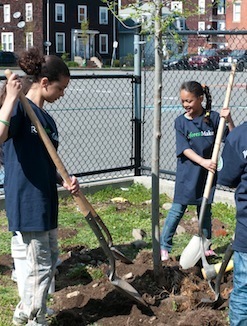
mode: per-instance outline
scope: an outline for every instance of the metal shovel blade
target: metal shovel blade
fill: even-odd
[[[115,276],[113,280],[111,282],[116,288],[116,289],[124,295],[129,297],[130,300],[133,300],[142,305],[148,306],[147,305],[139,293],[134,289],[132,285],[131,285],[127,282],[116,276]]]
[[[103,221],[97,213],[95,211],[95,214],[93,214],[96,221],[99,226],[103,231],[105,234],[107,238],[108,245],[113,254],[116,259],[121,261],[124,263],[129,264],[133,264],[133,261],[126,256],[115,247],[113,246],[113,242],[112,237],[109,230],[106,226]]]
[[[140,304],[147,306],[141,296],[134,287],[124,280],[118,277],[115,273],[115,259],[111,250],[108,245],[100,228],[96,221],[92,215],[90,211],[87,216],[85,218],[87,221],[92,230],[96,236],[103,250],[109,261],[109,269],[108,273],[109,277],[109,280],[116,288],[119,291],[124,295]]]
[[[115,259],[119,260],[124,263],[127,264],[133,264],[133,261],[129,258],[126,256],[115,247],[113,246],[109,246],[115,258]]]
[[[221,294],[220,293],[221,281],[226,269],[229,262],[231,258],[233,253],[232,244],[233,239],[232,239],[227,248],[225,252],[219,272],[216,277],[215,282],[211,280],[208,281],[208,283],[215,295],[215,300],[213,301],[209,299],[202,299],[198,306],[199,307],[205,306],[209,306],[213,308],[214,309],[216,309],[222,305],[226,300],[227,299],[222,298]]]

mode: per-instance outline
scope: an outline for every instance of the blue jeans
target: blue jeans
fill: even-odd
[[[164,249],[171,253],[172,245],[172,240],[175,233],[178,225],[185,212],[187,205],[177,204],[179,203],[173,203],[171,208],[165,220],[165,222],[162,230],[160,242],[161,244],[161,249]],[[202,227],[203,234],[204,234],[207,239],[211,239],[211,215],[212,217],[211,208],[211,204],[206,205],[204,220]],[[199,217],[200,209],[201,205],[197,205],[197,213]]]
[[[28,271],[24,286],[24,293],[21,299],[23,313],[31,320],[32,320],[34,325],[41,325],[45,324],[45,316],[47,309],[46,304],[49,288],[56,269],[56,264],[58,257],[57,228],[49,231],[21,232],[23,242],[26,247],[26,255],[27,271]]]
[[[233,287],[233,291],[231,292],[229,306],[230,326],[247,326],[247,253],[239,252],[234,251],[234,270]]]

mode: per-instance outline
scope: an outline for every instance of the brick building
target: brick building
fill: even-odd
[[[247,15],[247,2],[243,0],[228,0],[228,2],[226,8],[226,29],[229,30],[246,30],[247,28],[247,21],[246,17]],[[232,45],[233,39],[229,37],[227,37],[229,46],[230,48],[247,49],[247,45],[246,38],[242,37],[243,38],[238,38],[238,42]]]
[[[99,0],[92,0],[88,1],[84,0],[31,0],[27,1],[23,0],[2,0],[0,7],[1,45],[4,50],[9,51],[13,51],[19,54],[23,49],[27,49],[32,46],[38,46],[44,53],[60,55],[67,52],[72,60],[77,55],[88,59],[93,56],[98,56],[103,60],[110,60],[112,52],[112,44],[117,38],[117,32],[113,15],[108,9],[106,4]],[[81,22],[87,22],[88,26],[82,31]]]

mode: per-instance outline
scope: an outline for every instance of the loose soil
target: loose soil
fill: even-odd
[[[168,262],[162,262],[163,278],[158,282],[154,281],[152,252],[146,249],[139,251],[132,259],[133,264],[128,264],[116,259],[116,274],[123,279],[127,277],[126,281],[139,293],[144,304],[131,299],[110,282],[107,273],[109,269],[108,261],[101,248],[93,249],[87,248],[86,244],[81,246],[62,248],[65,253],[61,256],[62,264],[57,268],[58,272],[56,276],[56,291],[52,294],[51,308],[56,311],[56,320],[51,318],[51,325],[72,326],[83,326],[87,325],[108,326],[112,325],[129,326],[149,325],[160,326],[166,325],[171,326],[222,326],[229,325],[228,318],[228,300],[232,287],[232,272],[225,273],[221,286],[221,295],[225,300],[218,308],[212,305],[201,305],[202,299],[210,299],[213,303],[215,299],[215,294],[201,274],[201,262],[189,270],[182,270],[179,264],[179,257],[171,257]],[[71,273],[75,266],[84,266],[84,264],[93,269],[97,268],[102,272],[101,277],[94,280],[86,268],[83,273]],[[194,235],[197,231],[198,225],[196,221],[187,220],[180,223],[190,235]],[[0,259],[0,269],[6,273],[11,273],[11,258],[3,255]],[[225,228],[218,220],[214,219],[213,224],[213,235],[217,236]],[[133,244],[126,244],[116,247],[124,254],[133,251]],[[69,232],[77,232],[74,230],[59,229],[59,238],[67,237]],[[210,257],[208,263],[216,262]],[[226,248],[220,248],[221,253]]]

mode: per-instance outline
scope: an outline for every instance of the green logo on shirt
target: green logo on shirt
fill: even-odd
[[[189,140],[190,139],[198,137],[207,137],[212,136],[214,135],[214,131],[210,130],[206,130],[208,131],[192,132],[190,132],[188,136]]]

